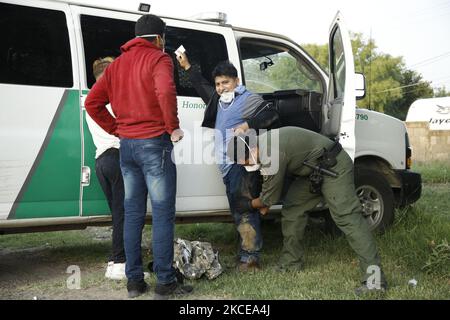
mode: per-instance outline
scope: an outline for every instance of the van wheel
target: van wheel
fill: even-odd
[[[387,181],[379,172],[363,168],[356,168],[355,173],[355,185],[357,196],[359,197],[362,207],[363,215],[367,220],[372,231],[383,232],[393,223],[394,217],[394,195],[392,189]]]
[[[369,223],[370,230],[381,233],[385,231],[393,222],[394,218],[394,194],[389,184],[379,172],[362,168],[355,168],[355,187],[358,198],[359,197],[362,207],[362,213]],[[341,231],[334,222],[328,210],[323,216],[325,221],[325,232],[333,236],[340,236],[344,234]]]

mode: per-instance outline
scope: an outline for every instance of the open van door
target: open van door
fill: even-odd
[[[322,133],[328,137],[338,139],[347,153],[354,159],[355,149],[355,108],[356,108],[354,59],[352,49],[349,33],[344,23],[340,12],[338,12],[330,28],[329,45],[329,67],[330,73],[328,87],[328,93],[323,122]]]

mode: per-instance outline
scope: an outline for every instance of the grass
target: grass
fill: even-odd
[[[450,183],[450,162],[433,162],[431,163],[414,163],[412,167],[412,171],[420,172],[422,175],[422,181],[425,183]]]
[[[176,236],[190,240],[209,241],[219,252],[220,261],[226,271],[216,279],[211,281],[204,278],[190,282],[195,286],[195,297],[203,299],[360,299],[352,292],[358,284],[359,274],[358,260],[343,237],[335,237],[325,234],[319,226],[312,226],[307,229],[305,240],[305,269],[301,272],[280,273],[276,269],[277,261],[282,245],[281,229],[279,221],[265,221],[263,225],[264,247],[262,258],[263,271],[255,274],[241,274],[234,271],[235,256],[238,244],[234,224],[204,224],[176,225]],[[385,273],[389,282],[389,291],[380,299],[450,299],[450,251],[449,247],[450,227],[450,176],[445,166],[432,167],[416,166],[414,170],[422,173],[424,184],[422,198],[411,207],[397,211],[394,224],[382,235],[376,235]],[[112,292],[121,296],[125,283],[106,283],[103,277],[105,259],[110,249],[110,241],[96,241],[88,231],[67,231],[49,233],[10,235],[0,237],[0,250],[17,250],[25,248],[40,247],[45,258],[67,264],[80,264],[84,270],[89,271],[83,279],[82,288],[87,290],[98,286],[102,292]],[[60,296],[65,294],[61,280],[68,276],[62,273],[61,278],[42,280],[21,285],[16,290],[27,292],[32,289],[44,295],[53,292]],[[144,250],[144,260],[145,264],[151,260],[151,255]],[[408,285],[410,279],[416,279],[419,283],[414,287]],[[145,235],[148,242],[151,227],[147,225]],[[148,282],[155,283],[153,274]]]

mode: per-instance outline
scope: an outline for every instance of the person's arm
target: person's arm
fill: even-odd
[[[173,64],[171,59],[168,55],[164,55],[156,63],[153,70],[153,78],[155,85],[155,91],[162,113],[166,131],[171,135],[175,130],[179,129],[179,122],[177,110],[176,87],[173,78]]]
[[[261,193],[259,198],[264,206],[269,207],[277,203],[280,199],[284,184],[284,180],[286,175],[285,155],[283,152],[279,152],[279,167],[277,173],[273,175],[268,175],[264,176]]]
[[[105,106],[109,103],[109,99],[107,87],[106,76],[103,76],[96,82],[90,91],[85,101],[85,108],[87,112],[94,121],[104,130],[110,134],[117,135],[115,132],[116,130],[116,120],[110,113]]]
[[[245,115],[246,121],[235,128],[235,134],[239,134],[244,133],[250,129],[260,130],[258,129],[272,129],[280,127],[280,123],[279,114],[275,107],[269,102],[264,101],[261,97],[260,103],[256,109],[252,108],[253,112],[251,114],[247,113]]]
[[[253,115],[247,120],[247,124],[250,129],[256,129],[254,130],[263,129],[272,129],[280,127],[280,119],[278,111],[272,103],[264,101],[257,109]]]
[[[264,216],[268,212],[270,207],[278,202],[280,199],[284,184],[286,168],[285,166],[281,165],[284,162],[282,158],[284,155],[280,153],[280,166],[278,172],[274,175],[270,175],[264,176],[261,193],[259,197],[254,199],[249,199],[242,196],[236,203],[236,207],[238,212],[244,212],[249,211],[253,209],[259,209],[260,213]]]
[[[262,215],[266,215],[269,211],[270,207],[264,205],[264,204],[260,198],[259,197],[257,198],[252,200],[251,203],[252,208],[257,209],[259,209],[260,214]]]
[[[235,208],[238,213],[242,213],[251,211],[254,209],[259,209],[260,213],[263,215],[267,214],[269,210],[269,207],[265,206],[263,202],[262,202],[260,198],[250,199],[249,199],[245,197],[241,197],[235,204]]]
[[[204,102],[204,103],[208,104],[211,99],[216,92],[214,86],[203,77],[201,73],[195,70],[195,67],[192,66],[186,54],[182,52],[182,54],[176,57],[181,67],[187,72],[192,83],[195,89]]]
[[[267,207],[262,201],[259,197],[255,199],[252,199],[251,202],[251,207],[255,209],[259,209],[262,208]]]

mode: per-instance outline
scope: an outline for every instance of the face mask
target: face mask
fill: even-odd
[[[256,164],[254,165],[244,166],[244,168],[245,168],[247,172],[252,172],[260,170],[261,166],[261,164]]]
[[[231,92],[223,92],[220,97],[220,101],[225,103],[229,103],[232,102],[235,97],[235,92],[233,91]]]

